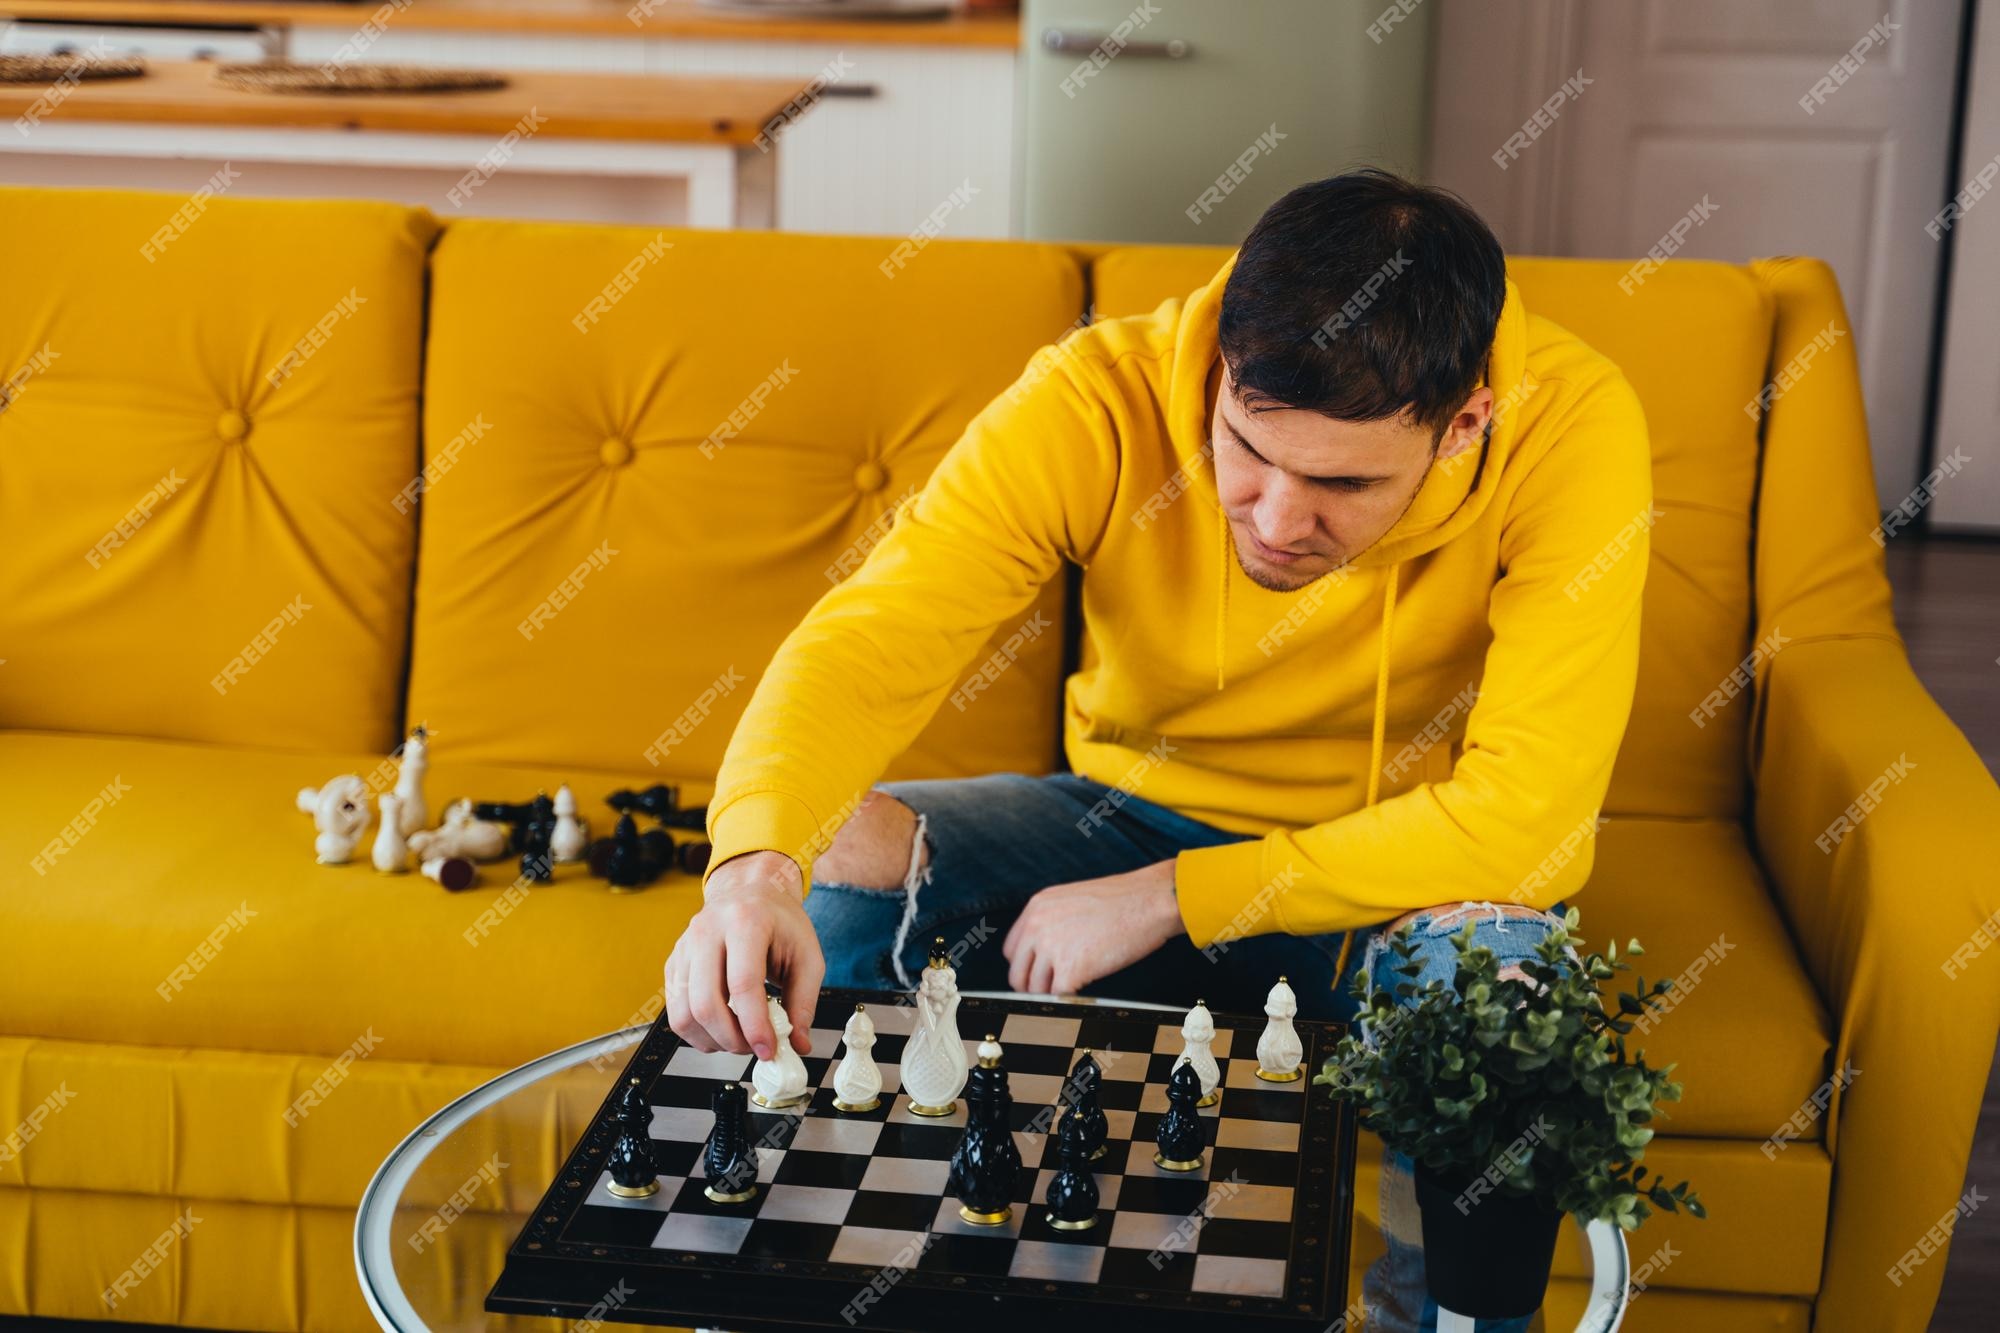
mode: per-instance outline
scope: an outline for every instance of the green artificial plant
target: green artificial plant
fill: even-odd
[[[1633,1018],[1657,1007],[1673,983],[1663,980],[1615,995],[1616,1014],[1606,1012],[1598,984],[1630,969],[1613,943],[1605,954],[1580,955],[1579,914],[1572,908],[1519,967],[1524,976],[1503,979],[1493,950],[1474,944],[1471,925],[1453,939],[1457,954],[1454,984],[1398,982],[1393,995],[1358,975],[1353,986],[1362,1001],[1361,1019],[1313,1080],[1356,1105],[1360,1124],[1446,1182],[1484,1179],[1501,1193],[1534,1196],[1563,1212],[1633,1230],[1655,1207],[1707,1216],[1686,1181],[1671,1187],[1641,1165],[1659,1103],[1680,1100],[1682,1086],[1626,1048]],[[1406,927],[1391,938],[1398,976],[1414,979],[1421,971]],[[1625,947],[1628,958],[1643,954],[1636,939]]]

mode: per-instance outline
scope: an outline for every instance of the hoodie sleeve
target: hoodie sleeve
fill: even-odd
[[[1638,398],[1620,375],[1586,392],[1572,420],[1512,495],[1498,546],[1502,569],[1488,605],[1492,634],[1477,700],[1467,720],[1464,749],[1450,776],[1328,822],[1236,844],[1184,852],[1177,858],[1176,883],[1184,922],[1195,945],[1277,931],[1312,934],[1359,929],[1441,901],[1515,901],[1544,909],[1581,888],[1591,871],[1598,814],[1631,708],[1637,672],[1642,594],[1653,518],[1649,440]],[[1407,657],[1415,648],[1403,643],[1391,652]]]
[[[1107,524],[1118,471],[1118,445],[1101,392],[1086,376],[1073,339],[1038,352],[1014,385],[980,412],[852,577],[826,594],[776,650],[727,746],[708,813],[713,867],[751,850],[776,850],[793,858],[810,885],[812,863],[878,777],[927,723],[991,634],[1025,616],[1039,589],[1069,560],[1086,561]],[[1045,621],[1020,627],[1024,636],[1061,630]]]

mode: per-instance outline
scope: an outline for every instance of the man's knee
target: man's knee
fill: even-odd
[[[907,805],[882,791],[871,791],[836,833],[828,849],[814,864],[814,882],[901,892],[910,873],[913,847],[916,843],[917,816]],[[915,845],[918,870],[929,864],[929,846]]]

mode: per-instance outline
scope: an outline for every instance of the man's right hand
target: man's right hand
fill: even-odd
[[[782,853],[761,851],[734,857],[708,875],[704,888],[705,903],[675,945],[665,967],[666,1009],[671,1029],[697,1050],[755,1054],[760,1060],[773,1058],[776,1039],[765,998],[766,976],[782,986],[784,1005],[793,1027],[792,1046],[802,1056],[810,1053],[810,1030],[824,972],[824,960],[813,925],[803,909],[804,888],[798,865]]]

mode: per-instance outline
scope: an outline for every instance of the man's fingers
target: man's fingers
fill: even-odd
[[[684,954],[677,948],[666,963],[664,994],[670,1028],[696,1050],[711,1053],[715,1048],[706,1031],[693,1020],[688,1000]]]
[[[785,1006],[794,1026],[792,1042],[797,1053],[803,1056],[811,1053],[811,1030],[825,970],[823,957],[814,942],[792,960],[788,968],[785,986]]]
[[[769,936],[763,928],[753,928],[729,941],[727,961],[728,1007],[740,1024],[741,1031],[750,1049],[761,1060],[772,1059],[776,1039],[766,1000],[765,981],[769,952]]]
[[[1048,994],[1052,988],[1053,966],[1047,961],[1038,958],[1029,976],[1030,984],[1027,988],[1030,994]]]
[[[715,940],[690,952],[688,977],[690,1004],[693,1017],[707,1032],[718,1048],[747,1055],[749,1047],[730,1008],[723,977],[723,942]]]

